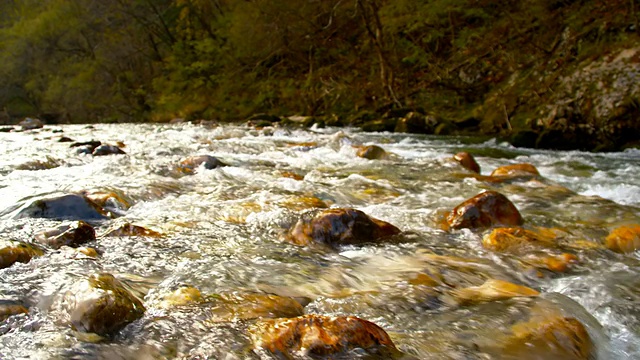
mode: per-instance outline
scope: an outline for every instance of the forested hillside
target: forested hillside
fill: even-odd
[[[509,133],[525,145],[544,147],[559,141],[570,143],[585,134],[594,139],[586,148],[616,149],[638,141],[640,102],[639,2],[635,0],[582,1],[576,0],[119,0],[5,0],[0,3],[0,109],[5,123],[24,116],[38,116],[49,122],[142,121],[166,121],[173,118],[228,120],[242,120],[255,113],[313,116],[325,123],[363,125],[373,129],[394,129],[409,109],[422,116],[419,128],[408,126],[409,131],[452,133],[477,130],[488,134]]]

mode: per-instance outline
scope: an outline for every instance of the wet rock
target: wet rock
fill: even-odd
[[[387,152],[382,148],[376,145],[370,145],[358,147],[358,150],[356,154],[359,157],[367,159],[372,160],[386,159],[388,156]]]
[[[45,170],[55,168],[61,166],[62,163],[63,162],[47,155],[44,160],[36,160],[30,161],[20,165],[16,166],[16,169],[21,170]]]
[[[560,273],[568,271],[572,265],[578,262],[577,256],[567,253],[556,255],[544,253],[533,253],[525,256],[521,259],[523,263],[540,269],[544,269],[555,272],[560,272]]]
[[[461,304],[466,304],[489,301],[503,300],[515,297],[534,297],[539,295],[539,292],[528,287],[501,280],[494,279],[490,279],[481,285],[481,286],[469,287],[454,291],[453,294]]]
[[[232,292],[234,293],[225,293],[212,296],[209,302],[211,316],[209,320],[213,322],[224,322],[262,318],[284,318],[300,316],[305,313],[301,304],[292,298],[269,294]]]
[[[82,154],[92,154],[95,149],[101,145],[103,144],[99,141],[91,140],[93,141],[81,142],[75,142],[70,145],[71,148],[78,148],[75,153]]]
[[[19,123],[18,124],[22,130],[30,130],[42,128],[44,127],[44,123],[40,120],[35,118],[26,118]]]
[[[306,210],[314,208],[329,208],[328,204],[324,201],[316,197],[310,196],[291,196],[279,202],[278,205],[293,211],[299,211]]]
[[[427,134],[433,134],[438,123],[438,121],[435,116],[431,115],[424,115],[418,112],[410,112],[405,116],[397,121],[394,132],[412,133]]]
[[[620,253],[631,253],[639,249],[640,249],[640,225],[629,225],[625,226],[622,226],[615,229],[605,238],[605,246],[611,250]]]
[[[159,308],[169,308],[187,305],[190,304],[202,302],[203,298],[201,292],[197,288],[184,286],[179,288],[163,297],[162,301],[158,305]]]
[[[28,217],[35,218],[47,218],[63,220],[101,220],[106,218],[103,214],[103,209],[82,195],[74,194],[68,194],[36,200],[22,207],[15,216],[15,218],[24,218]]]
[[[131,200],[123,193],[119,191],[83,191],[82,195],[102,209],[101,213],[106,216],[113,217],[113,215],[123,215],[125,210],[127,210],[131,205]]]
[[[178,170],[183,173],[188,174],[192,174],[198,167],[202,166],[206,169],[214,169],[219,167],[228,166],[217,158],[209,155],[200,155],[187,158],[180,162],[178,166]]]
[[[66,318],[74,330],[81,332],[94,333],[101,335],[110,335],[144,315],[145,309],[140,300],[133,295],[111,274],[102,273],[92,275],[73,284],[62,296],[59,304],[55,304],[67,314]]]
[[[114,226],[106,230],[104,234],[101,235],[101,237],[131,236],[160,237],[163,235],[158,232],[136,225],[129,223],[125,223],[123,224]]]
[[[534,232],[520,227],[509,227],[507,228],[498,228],[494,229],[483,237],[482,242],[483,247],[490,250],[498,252],[520,252],[536,248],[553,248],[556,244],[556,235],[554,231],[550,229],[543,229],[543,231]]]
[[[0,269],[6,268],[17,262],[28,263],[34,256],[43,256],[43,251],[35,246],[25,243],[16,241],[4,240],[0,240]]]
[[[460,152],[456,154],[455,154],[453,158],[453,159],[459,163],[465,168],[471,171],[479,174],[480,172],[480,167],[472,155],[467,152]]]
[[[35,235],[35,240],[40,243],[51,247],[57,249],[63,246],[76,247],[96,239],[94,227],[83,221],[78,221],[71,223],[62,225],[56,228],[44,230]]]
[[[348,208],[335,208],[312,213],[308,213],[293,226],[289,230],[285,237],[286,240],[294,244],[304,246],[312,244],[325,244],[331,246],[372,243],[384,238],[399,234],[400,230],[392,224],[371,217],[359,210]]]
[[[63,136],[59,138],[58,142],[73,142],[74,140],[68,137],[64,136]]]
[[[565,359],[588,360],[593,358],[595,347],[584,325],[573,317],[550,316],[541,318],[534,317],[531,321],[515,324],[512,328],[513,336],[507,340],[501,351],[504,357],[517,359]]]
[[[540,176],[539,172],[533,165],[526,163],[517,164],[502,166],[497,168],[491,173],[490,177],[498,177],[521,178],[530,178]]]
[[[255,347],[263,349],[275,354],[311,356],[325,356],[346,355],[354,349],[360,349],[370,354],[375,354],[391,358],[397,356],[399,352],[386,332],[374,323],[353,316],[341,317],[332,317],[317,315],[307,315],[288,319],[280,319],[262,320],[256,323],[250,330],[250,334]]]
[[[520,225],[524,222],[522,217],[515,205],[506,196],[494,191],[486,191],[475,196],[465,201],[454,208],[449,214],[446,219],[447,224],[451,229],[472,228],[486,228],[498,225]]]
[[[24,314],[28,313],[28,309],[22,305],[14,301],[0,300],[0,322],[4,321],[11,316],[20,314]]]
[[[120,147],[112,145],[108,145],[104,144],[97,147],[92,151],[92,155],[95,156],[102,156],[111,155],[126,154]]]
[[[0,133],[2,133],[11,132],[15,130],[15,128],[13,127],[0,127]]]

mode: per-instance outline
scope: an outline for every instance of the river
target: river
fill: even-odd
[[[70,255],[70,250],[43,248],[45,254],[0,270],[0,301],[20,301],[29,311],[0,322],[0,359],[65,359],[70,358],[113,359],[208,358],[219,359],[272,358],[270,354],[251,350],[246,330],[248,320],[239,321],[204,305],[161,307],[161,299],[182,286],[196,287],[203,296],[234,293],[274,294],[301,300],[306,314],[355,315],[381,326],[401,351],[421,359],[489,359],[510,358],[498,343],[513,324],[529,317],[531,312],[555,312],[578,320],[588,329],[598,359],[640,359],[640,252],[618,254],[601,247],[609,231],[622,224],[640,224],[640,150],[611,153],[561,152],[514,148],[495,140],[388,133],[363,133],[356,129],[256,129],[236,125],[204,126],[189,124],[101,124],[48,126],[34,131],[0,133],[0,227],[3,238],[31,243],[38,232],[62,224],[60,220],[15,216],[17,209],[35,199],[61,193],[106,192],[118,195],[113,219],[91,221],[99,236],[86,245],[97,250],[98,257]],[[549,228],[562,232],[563,250],[579,259],[563,272],[542,269],[523,259],[523,254],[496,253],[483,248],[480,241],[489,230],[442,230],[442,214],[484,190],[496,190],[508,197],[522,213],[526,228]],[[141,299],[147,309],[143,316],[108,338],[80,334],[61,322],[50,306],[69,281],[98,271],[112,274]],[[282,240],[282,233],[296,222],[300,214],[315,207],[352,207],[399,227],[403,233],[400,241],[360,246],[348,245],[333,249],[297,246]],[[448,289],[478,286],[491,277],[530,287],[542,293],[538,297],[505,299],[460,305],[447,294]],[[538,180],[494,183],[473,176],[450,158],[459,151],[473,153],[485,176],[501,165],[532,163],[542,175]],[[103,156],[80,154],[67,142],[58,142],[63,135],[77,142],[94,140],[121,145],[126,154]],[[213,155],[230,166],[208,169],[200,166],[190,174],[178,173],[175,166],[190,155]],[[108,228],[126,221],[163,234],[163,236],[101,236]],[[356,156],[356,145],[378,145],[392,155],[388,159],[370,160]],[[423,274],[433,274],[447,284],[444,290],[418,284]]]

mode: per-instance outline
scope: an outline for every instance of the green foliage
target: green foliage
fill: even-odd
[[[168,120],[173,117],[228,119],[233,121],[258,112],[313,115],[353,113],[363,110],[384,111],[392,106],[423,107],[454,119],[467,118],[471,112],[503,113],[502,105],[514,112],[535,99],[530,91],[510,85],[507,81],[521,70],[554,75],[541,80],[540,88],[551,87],[563,68],[605,51],[616,43],[637,41],[638,33],[628,30],[638,23],[638,7],[627,1],[547,0],[333,0],[319,1],[297,0],[102,0],[7,0],[0,2],[0,106],[14,116],[55,113],[70,121],[99,121],[107,118],[122,121]],[[544,98],[544,89],[535,95]]]

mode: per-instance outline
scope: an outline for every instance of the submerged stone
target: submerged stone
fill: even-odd
[[[63,246],[77,247],[87,242],[95,240],[95,231],[93,227],[84,221],[78,221],[71,223],[62,225],[56,228],[44,230],[35,235],[35,240],[40,243],[51,247],[57,249]]]
[[[480,286],[469,287],[454,291],[453,294],[460,303],[465,304],[488,301],[502,300],[517,297],[534,297],[539,295],[539,292],[528,287],[497,279],[489,279]]]
[[[162,236],[162,234],[158,232],[151,230],[141,226],[135,225],[128,223],[123,224],[114,226],[106,230],[104,234],[101,235],[101,237],[129,236],[138,236],[153,237],[157,238]]]
[[[393,358],[400,353],[386,332],[374,323],[353,316],[339,317],[333,317],[318,315],[307,315],[299,317],[263,320],[257,322],[249,331],[255,348],[261,348],[275,354],[282,354],[287,357],[295,355],[316,356],[346,355],[354,349],[360,349],[368,353]]]
[[[473,156],[470,153],[466,152],[460,152],[456,154],[455,154],[453,158],[456,161],[465,168],[471,171],[479,174],[480,172],[480,167]]]
[[[555,233],[550,229],[545,229],[539,232],[530,231],[520,227],[494,228],[490,233],[485,235],[482,240],[483,247],[490,250],[500,252],[515,252],[535,248],[550,248],[556,245],[556,241]]]
[[[387,222],[373,218],[359,210],[348,208],[334,208],[306,214],[293,226],[289,230],[285,237],[286,240],[294,244],[304,246],[312,244],[325,244],[330,246],[363,244],[376,242],[384,238],[399,234],[401,231],[393,225]]]
[[[233,292],[214,295],[208,300],[211,316],[209,321],[216,322],[224,322],[262,318],[262,319],[273,318],[286,318],[300,316],[305,313],[301,304],[292,298],[270,294]]]
[[[518,210],[512,202],[505,196],[495,191],[486,191],[475,196],[465,201],[454,208],[449,214],[446,219],[448,226],[453,229],[472,228],[486,228],[498,225],[521,225],[524,221]]]
[[[17,262],[28,263],[34,256],[43,256],[43,251],[35,246],[23,242],[4,240],[0,240],[0,269],[6,268]]]
[[[145,309],[141,301],[132,294],[112,274],[102,273],[92,275],[73,284],[63,295],[60,306],[68,314],[68,320],[74,330],[81,332],[95,333],[99,335],[109,335],[121,329],[128,324],[144,315]]]
[[[611,250],[620,253],[631,253],[639,249],[640,249],[640,225],[625,225],[627,226],[622,226],[615,229],[606,237],[605,242],[606,247]]]

